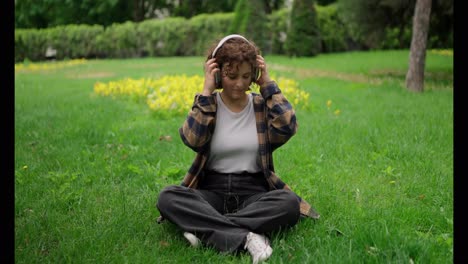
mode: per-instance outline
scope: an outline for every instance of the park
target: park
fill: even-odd
[[[41,30],[17,30],[22,37],[15,54],[14,143],[14,202],[15,224],[14,259],[19,263],[252,263],[249,254],[223,255],[210,248],[191,248],[178,229],[169,222],[157,223],[159,214],[155,207],[159,192],[167,185],[180,183],[193,159],[195,153],[184,145],[178,131],[192,105],[193,96],[203,88],[204,45],[223,35],[223,21],[215,31],[202,34],[204,38],[170,47],[130,46],[104,54],[101,49],[81,49],[80,43],[71,44],[66,56],[60,57],[66,46],[58,46],[55,59],[42,58],[48,45],[44,41],[42,49],[28,53],[29,47],[25,40]],[[275,251],[266,263],[454,263],[453,188],[454,137],[453,46],[438,47],[433,37],[425,52],[424,87],[422,93],[409,90],[406,83],[411,47],[371,48],[356,50],[335,50],[302,56],[287,54],[288,45],[271,44],[263,54],[269,66],[270,74],[291,102],[296,112],[298,129],[289,142],[274,152],[275,172],[320,212],[320,219],[303,219],[291,229],[271,236],[271,243]],[[107,28],[135,26],[127,23],[95,30],[99,36],[114,36]],[[55,38],[65,28],[51,28],[45,40]],[[228,18],[222,14],[213,15],[218,20],[235,19],[235,12]],[[192,43],[190,54],[178,54]],[[149,29],[166,27],[146,22]],[[107,39],[96,46],[111,47]],[[90,30],[74,27],[70,31]],[[175,23],[192,23],[182,19]],[[258,93],[258,87],[253,87],[251,92]],[[72,56],[81,53],[89,56]]]

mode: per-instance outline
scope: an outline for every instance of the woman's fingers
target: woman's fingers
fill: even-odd
[[[257,60],[258,68],[260,69],[261,73],[260,78],[255,82],[259,85],[262,86],[263,84],[268,82],[271,81],[267,71],[265,60],[261,55],[257,55]]]
[[[266,69],[266,66],[264,58],[260,55],[257,55],[257,59],[256,59],[258,67],[263,71],[267,70]]]
[[[205,63],[205,72],[209,74],[210,75],[212,75],[218,67],[218,64],[216,63],[214,58],[210,59]]]
[[[205,75],[204,88],[202,94],[206,96],[210,95],[215,89],[215,77],[214,77],[216,72],[219,71],[218,64],[214,61],[217,61],[213,58],[208,60],[207,60],[205,64]]]

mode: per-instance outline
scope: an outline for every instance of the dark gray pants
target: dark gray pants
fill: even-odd
[[[198,189],[189,188],[177,185],[168,186],[161,191],[156,205],[162,216],[175,224],[184,231],[193,233],[205,244],[213,247],[222,252],[232,252],[238,249],[243,243],[248,232],[263,234],[294,226],[298,222],[300,215],[298,197],[293,192],[286,190],[278,190],[268,191],[266,182],[263,176],[248,174],[210,174],[202,180]]]

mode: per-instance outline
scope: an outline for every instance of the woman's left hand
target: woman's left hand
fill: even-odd
[[[261,55],[257,55],[257,64],[260,71],[260,76],[258,80],[255,82],[260,86],[261,86],[271,81],[271,80],[268,73],[267,68],[265,61],[265,60]]]

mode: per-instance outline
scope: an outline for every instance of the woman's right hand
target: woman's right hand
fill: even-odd
[[[207,60],[204,66],[205,76],[204,85],[202,95],[206,96],[210,96],[216,88],[215,83],[215,73],[220,71],[220,70],[217,63],[215,58],[210,58],[212,59]]]
[[[257,55],[257,66],[260,70],[261,71],[260,76],[256,82],[261,88],[264,84],[265,84],[272,81],[271,80],[270,77],[268,73],[266,64],[265,60],[261,55]]]

